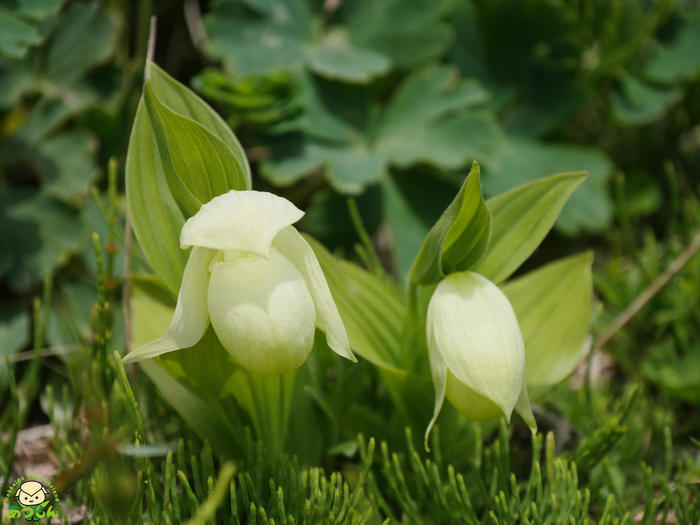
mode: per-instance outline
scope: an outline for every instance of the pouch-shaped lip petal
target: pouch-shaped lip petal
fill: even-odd
[[[209,279],[209,264],[216,254],[215,250],[198,247],[194,247],[191,252],[183,274],[182,282],[174,314],[166,334],[157,339],[141,345],[125,356],[123,362],[128,363],[150,358],[169,352],[193,346],[202,338],[209,324],[207,304],[207,291]]]
[[[340,355],[354,362],[358,362],[351,350],[346,330],[319,263],[310,245],[294,227],[288,226],[280,231],[274,241],[275,248],[283,255],[288,258],[301,274],[309,289],[317,312],[316,325],[325,332],[327,342],[330,348]]]
[[[180,239],[181,247],[200,246],[221,250],[234,250],[256,254],[264,257],[268,256],[272,241],[280,230],[298,221],[305,214],[289,201],[272,193],[249,190],[240,191],[232,190],[216,197],[207,203],[202,205],[198,212],[187,220],[182,229]]]
[[[459,272],[448,275],[437,287],[431,299],[428,309],[427,324],[432,333],[434,347],[444,361],[447,368],[455,378],[479,394],[484,396],[500,407],[506,417],[510,416],[523,387],[525,362],[524,345],[517,319],[510,303],[501,290],[483,276],[472,272]]]

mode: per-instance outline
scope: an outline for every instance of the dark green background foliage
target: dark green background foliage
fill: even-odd
[[[700,257],[695,257],[573,378],[545,393],[534,408],[541,434],[533,441],[518,419],[509,428],[494,422],[442,428],[430,456],[413,447],[427,422],[402,422],[377,370],[365,362],[353,367],[316,350],[304,372],[304,395],[312,398],[318,429],[294,428],[297,458],[267,454],[248,436],[233,473],[183,422],[143,374],[132,378],[133,391],[112,351],[123,353],[125,342],[121,303],[124,237],[123,170],[129,132],[141,91],[150,14],[159,16],[154,61],[210,102],[232,127],[251,161],[255,187],[280,193],[307,211],[300,227],[339,255],[368,263],[346,201],[352,195],[388,275],[402,284],[427,232],[457,192],[472,161],[478,160],[487,197],[555,172],[588,170],[589,176],[566,205],[553,232],[523,269],[589,248],[595,249],[596,332],[602,332],[700,233],[700,7],[696,2],[663,0],[471,0],[420,1],[218,0],[187,3],[187,22],[180,2],[45,0],[0,0],[0,451],[0,485],[3,489],[18,473],[14,453],[18,430],[51,422],[58,487],[67,510],[85,508],[96,523],[130,522],[179,523],[196,514],[204,521],[230,523],[233,512],[241,523],[326,523],[330,514],[339,523],[424,522],[545,523],[697,523],[700,517],[698,440],[700,436]],[[137,245],[132,252],[132,274],[144,273],[148,266]],[[93,230],[100,235],[99,263],[89,235]]]

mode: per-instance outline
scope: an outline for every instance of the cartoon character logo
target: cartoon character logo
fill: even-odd
[[[20,505],[24,507],[29,506],[35,506],[46,502],[50,495],[49,491],[38,481],[29,480],[23,482],[16,491],[15,496]]]
[[[7,508],[7,517],[11,520],[24,517],[26,521],[37,521],[44,518],[57,518],[59,515],[57,511],[53,509],[53,504],[59,501],[58,496],[52,484],[43,478],[36,476],[30,476],[26,478],[22,476],[14,482],[8,490],[4,501],[10,504]]]

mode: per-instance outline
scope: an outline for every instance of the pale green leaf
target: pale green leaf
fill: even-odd
[[[482,195],[481,188],[479,167],[476,161],[457,195],[432,228],[425,239],[411,270],[411,282],[415,284],[431,284],[439,281],[448,273],[468,269],[480,259],[488,245],[491,233],[491,216]]]
[[[539,245],[554,224],[565,203],[586,177],[586,173],[565,173],[547,177],[519,187],[488,200],[487,204],[492,220],[492,235],[489,247],[484,256],[472,270],[497,283],[502,282],[522,264]]]
[[[392,370],[400,368],[398,353],[401,343],[406,306],[400,293],[394,286],[354,264],[335,258],[319,243],[311,238],[307,237],[318,259],[348,335],[351,349],[375,365]]]
[[[139,105],[131,132],[126,163],[126,198],[133,229],[140,246],[154,270],[165,283],[173,294],[177,295],[187,258],[187,252],[180,249],[179,238],[184,219],[168,188],[159,156],[150,119],[142,101]]]
[[[192,91],[172,78],[154,63],[149,62],[148,67],[149,81],[159,101],[173,111],[202,125],[225,144],[237,161],[237,167],[243,171],[247,186],[233,189],[251,189],[250,169],[245,152],[229,126],[215,111]]]
[[[590,346],[590,338],[593,296],[591,267],[593,258],[592,251],[556,261],[546,265],[505,284],[502,289],[510,301],[518,319],[525,343],[526,363],[526,384],[534,386],[544,386],[556,384],[572,372]]]
[[[148,81],[144,87],[144,102],[150,118],[165,176],[172,194],[184,214],[191,216],[195,214],[201,205],[231,189],[246,189],[247,185],[244,169],[237,161],[230,149],[219,139],[202,125],[175,112],[160,102]]]

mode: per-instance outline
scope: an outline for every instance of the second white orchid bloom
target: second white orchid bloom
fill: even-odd
[[[529,403],[525,381],[525,352],[523,339],[517,319],[509,300],[495,284],[477,273],[465,271],[450,274],[439,283],[430,299],[427,315],[427,340],[436,398],[434,415],[426,432],[426,440],[446,397],[460,413],[472,419],[481,420],[504,416],[509,420],[514,408],[520,413],[531,428],[535,426]]]
[[[240,366],[259,375],[283,374],[302,365],[311,351],[316,327],[324,331],[329,347],[343,357],[355,361],[344,326],[320,266],[311,247],[292,225],[305,214],[287,200],[267,192],[232,190],[211,200],[184,224],[180,238],[181,248],[193,247],[184,271],[181,287],[172,321],[166,335],[141,346],[126,356],[124,362],[137,361],[195,345],[205,333],[210,323],[222,345]]]

